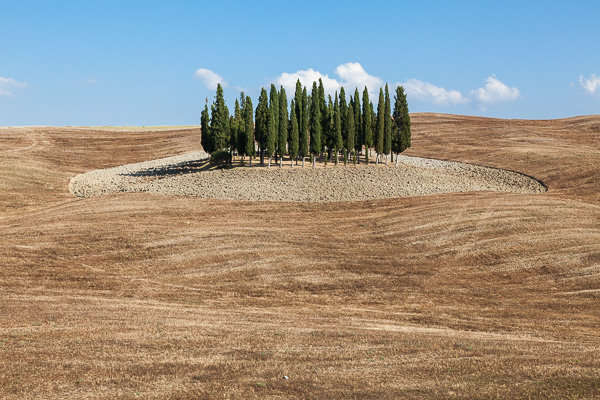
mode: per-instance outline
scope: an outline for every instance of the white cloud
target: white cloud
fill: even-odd
[[[368,74],[360,64],[356,62],[349,62],[338,66],[335,71],[336,75],[341,79],[331,78],[328,74],[324,74],[311,68],[291,73],[283,73],[272,81],[277,86],[283,86],[287,93],[294,93],[297,80],[299,79],[302,85],[306,87],[310,95],[313,82],[318,82],[321,78],[325,93],[332,95],[342,87],[344,87],[347,95],[351,95],[357,87],[362,94],[362,88],[367,87],[372,95],[376,89],[384,85],[382,79]]]
[[[469,102],[469,99],[464,97],[459,91],[453,90],[448,90],[442,87],[436,86],[428,82],[424,82],[414,78],[412,78],[405,82],[397,84],[403,86],[406,92],[407,96],[416,98],[420,100],[434,103],[440,105],[452,105],[461,104]]]
[[[211,90],[216,90],[218,82],[224,87],[228,86],[227,82],[223,80],[221,76],[208,69],[201,68],[197,69],[194,75],[195,78],[203,82],[206,87]]]
[[[350,62],[339,65],[336,69],[336,73],[343,81],[342,86],[346,86],[346,90],[354,92],[354,88],[362,89],[366,86],[370,90],[374,90],[385,85],[380,77],[369,75],[364,69],[359,62]]]
[[[580,85],[584,88],[585,91],[591,94],[597,93],[596,92],[599,88],[600,90],[600,77],[593,73],[589,79],[585,79],[583,75],[580,75],[579,80]]]
[[[309,94],[312,87],[313,82],[318,82],[320,78],[322,80],[325,93],[332,94],[341,87],[340,82],[335,79],[331,78],[327,75],[324,75],[310,68],[306,70],[302,70],[292,73],[283,73],[272,81],[277,86],[283,86],[287,93],[294,93],[297,80],[299,79],[302,85],[306,87]]]
[[[492,104],[508,101],[513,101],[520,97],[520,93],[518,87],[509,87],[496,78],[494,74],[487,78],[485,87],[471,91],[471,96],[483,105]]]
[[[15,89],[22,89],[27,87],[27,84],[23,82],[19,82],[13,79],[0,76],[0,96],[5,96],[12,97],[14,96],[13,91]]]

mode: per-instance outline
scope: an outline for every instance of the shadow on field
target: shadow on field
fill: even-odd
[[[149,176],[162,177],[176,175],[195,173],[210,170],[215,168],[215,166],[210,164],[208,160],[195,160],[191,161],[188,161],[167,165],[149,168],[120,175],[125,176],[142,177]]]

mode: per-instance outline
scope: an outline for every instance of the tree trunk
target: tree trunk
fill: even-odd
[[[269,157],[268,160],[268,169],[270,169],[271,162],[271,158],[273,157]]]
[[[279,162],[279,168],[282,168],[283,158],[284,157],[280,157]]]
[[[316,166],[316,157],[313,156],[313,168],[317,167]]]
[[[399,154],[396,154],[396,161],[395,165],[398,166],[399,164]]]
[[[305,158],[303,155],[302,160],[302,168],[306,167],[305,166]]]
[[[389,157],[388,153],[387,155],[386,153],[386,165],[388,165]]]
[[[249,159],[249,166],[252,167],[252,156],[250,156]]]

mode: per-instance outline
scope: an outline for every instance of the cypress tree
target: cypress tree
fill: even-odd
[[[341,126],[341,130],[343,141],[343,146],[339,148],[344,151],[344,161],[346,164],[347,157],[346,153],[348,148],[347,145],[347,133],[346,129],[347,125],[346,120],[347,116],[348,108],[345,91],[343,87],[341,87],[339,97],[340,120]]]
[[[372,126],[372,122],[371,120],[372,116],[372,112],[370,106],[368,91],[366,85],[363,94],[363,110],[362,114],[363,118],[363,127],[362,131],[363,137],[362,137],[366,152],[366,163],[369,164],[369,148],[373,145]]]
[[[371,127],[373,139],[372,145],[374,148],[375,144],[375,139],[377,127],[376,126],[377,122],[377,118],[374,106],[372,101],[371,100],[369,107],[370,107],[371,117]]]
[[[362,152],[363,143],[364,143],[362,131],[362,116],[360,98],[358,88],[355,88],[354,99],[353,106],[354,104],[354,109],[353,109],[355,121],[355,149],[358,153]],[[359,164],[361,159],[358,159]]]
[[[392,123],[391,116],[391,108],[389,92],[388,84],[386,82],[385,91],[384,119],[384,134],[383,153],[386,157],[386,166],[388,163],[388,159],[391,152]]]
[[[308,118],[309,120],[308,105],[309,103],[307,94],[306,87],[304,87],[302,93],[301,111],[302,117],[299,126],[300,129],[299,134],[299,148],[300,154],[303,159],[303,168],[304,166],[304,159],[309,155],[308,136]]]
[[[245,126],[245,153],[249,156],[250,160],[250,167],[252,164],[252,159],[255,155],[255,127],[253,119],[253,107],[252,102],[250,96],[247,96],[245,103],[245,116],[244,120]]]
[[[288,104],[285,89],[281,85],[279,96],[279,108],[278,113],[279,117],[278,130],[278,146],[277,146],[280,159],[280,167],[282,166],[283,158],[286,152],[286,145],[288,138]]]
[[[411,124],[406,97],[402,85],[396,88],[394,112],[393,114],[394,126],[394,130],[392,138],[392,150],[397,153],[396,162],[397,166],[399,161],[398,155],[411,146]]]
[[[209,126],[210,118],[207,104],[205,104],[205,108],[201,113],[201,144],[204,151],[210,154],[214,151],[211,144],[210,129],[210,124]]]
[[[273,147],[269,157],[269,168],[270,166],[270,160],[273,155],[277,156],[275,152],[277,146],[279,127],[279,94],[274,84],[271,84],[270,94],[269,99],[269,128],[267,144],[267,150],[269,154],[269,140],[273,140]]]
[[[335,165],[337,166],[339,162],[338,159],[339,150],[343,148],[343,144],[344,144],[342,135],[341,122],[341,113],[337,93],[336,93],[334,106],[333,113],[333,134],[334,138],[335,158]]]
[[[255,119],[256,123],[255,128],[255,137],[259,145],[260,157],[260,162],[261,166],[264,166],[264,152],[266,148],[267,144],[267,140],[269,125],[269,118],[268,95],[266,90],[262,88],[255,114]]]
[[[223,90],[220,82],[217,86],[217,90],[216,99],[211,117],[211,135],[214,140],[214,150],[222,150],[228,147],[230,133],[229,128],[229,113],[223,95]]]
[[[375,149],[377,154],[376,163],[377,164],[379,160],[380,155],[383,154],[384,136],[384,128],[385,120],[384,111],[385,107],[384,96],[382,88],[380,88],[378,105],[377,110],[377,118],[375,140]]]
[[[322,134],[325,140],[322,140],[322,147],[321,151],[324,152],[325,150],[325,145],[327,148],[327,152],[325,160],[325,166],[327,163],[328,159],[331,160],[332,152],[335,146],[335,136],[333,123],[334,121],[334,108],[331,96],[329,94],[328,99],[327,106],[325,110],[325,118],[323,118],[325,124],[323,127]],[[337,100],[337,94],[336,97]]]
[[[355,139],[355,120],[353,111],[354,107],[348,107],[348,111],[346,121],[346,133],[347,131],[346,147],[348,151],[353,153],[353,163],[356,164]]]
[[[234,108],[234,112],[233,119],[230,118],[230,152],[232,156],[235,151],[239,152],[239,148],[237,143],[237,139],[243,127],[243,121],[242,114],[239,101],[236,99]],[[243,100],[243,92],[241,95]]]
[[[324,88],[321,77],[319,78],[318,91],[318,97],[320,106],[321,126],[321,148],[319,154],[323,154],[327,141],[327,137],[329,136],[330,126],[330,121],[327,100],[325,96]]]
[[[297,107],[295,103],[295,99],[292,99],[291,105],[290,126],[290,132],[288,145],[288,149],[291,160],[291,167],[293,168],[295,160],[298,154],[299,148],[299,128],[298,119],[296,113]]]
[[[322,128],[321,107],[318,90],[316,82],[313,82],[310,105],[310,151],[313,158],[313,168],[315,167],[316,155],[320,153],[321,149],[321,134]]]

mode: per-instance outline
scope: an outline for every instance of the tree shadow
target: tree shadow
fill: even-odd
[[[121,174],[122,176],[143,177],[166,177],[176,175],[180,175],[201,172],[214,169],[216,167],[207,160],[192,160],[168,165],[153,167],[132,172],[123,174]]]

